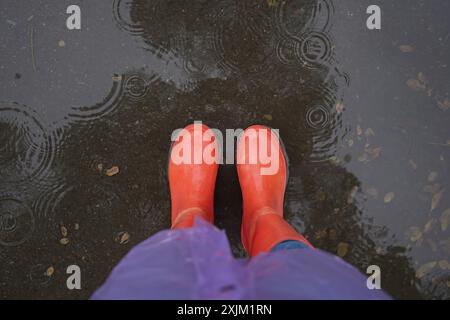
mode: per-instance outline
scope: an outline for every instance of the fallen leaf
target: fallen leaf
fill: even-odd
[[[98,163],[96,167],[97,169],[97,170],[101,172],[103,169],[103,165],[104,164],[100,163],[99,164]]]
[[[406,53],[410,53],[414,51],[414,47],[413,47],[410,45],[400,45],[399,48],[401,52]]]
[[[343,101],[340,101],[336,104],[335,109],[336,107],[336,112],[339,114],[343,112],[344,110],[344,105]]]
[[[65,47],[65,41],[63,40],[59,40],[58,45],[60,47]]]
[[[69,239],[67,238],[63,238],[59,240],[60,244],[65,245],[67,245],[69,243]]]
[[[266,114],[263,116],[266,120],[271,121],[272,121],[273,118],[271,114]]]
[[[121,244],[125,244],[129,242],[130,236],[128,232],[124,231],[123,232],[119,232],[116,237],[116,242],[119,242]]]
[[[381,153],[382,149],[381,147],[376,147],[378,148],[368,148],[367,147],[366,152],[371,155],[374,159],[379,157]]]
[[[63,237],[67,237],[68,232],[66,227],[65,226],[61,226],[60,231],[61,229],[61,233]]]
[[[431,201],[431,211],[433,211],[438,205],[441,199],[444,192],[444,189],[442,189],[442,190],[434,194]]]
[[[46,274],[49,278],[50,277],[54,274],[54,268],[55,267],[51,266],[46,270]]]
[[[75,230],[79,230],[80,226],[79,227],[79,223],[75,223],[74,228]]]
[[[437,264],[436,260],[425,264],[418,268],[416,272],[416,276],[419,280],[420,279],[423,277],[433,269]]]
[[[426,84],[428,82],[425,76],[422,72],[419,72],[417,76],[417,78],[421,83]]]
[[[376,135],[375,134],[372,128],[368,128],[364,131],[366,132],[364,133],[366,137],[372,136]]]
[[[343,257],[347,254],[349,246],[349,244],[348,243],[340,242],[337,247],[337,255],[341,257]]]
[[[115,74],[112,76],[112,80],[116,82],[119,81],[123,80],[122,79],[122,76],[120,75]]]
[[[437,100],[437,104],[440,109],[444,111],[448,110],[450,107],[450,100],[448,99],[444,99],[446,100],[438,101]]]
[[[442,231],[446,231],[449,225],[450,217],[450,208],[449,208],[443,212],[440,218],[441,228]]]
[[[384,197],[384,203],[389,203],[394,199],[395,195],[395,193],[394,192],[391,192],[387,193]]]
[[[358,136],[362,135],[363,131],[360,125],[358,123],[356,130],[357,130],[357,134]]]
[[[111,167],[112,168],[106,170],[106,175],[111,177],[112,176],[113,176],[119,173],[119,171],[120,171],[118,166],[115,166]]]
[[[414,171],[415,170],[418,168],[418,167],[415,161],[410,159],[409,162],[409,163]]]
[[[354,145],[354,140],[350,139],[348,141],[348,146],[351,147]]]
[[[348,204],[352,204],[354,202],[354,198],[356,195],[359,188],[358,186],[353,186],[347,198],[347,202]]]
[[[415,91],[422,91],[426,90],[426,86],[422,82],[417,79],[408,79],[406,83],[409,88]]]
[[[421,230],[417,227],[413,226],[415,227],[410,227],[407,232],[407,235],[410,241],[415,242],[420,240],[421,238],[422,240],[422,234]]]
[[[438,176],[438,173],[436,171],[432,171],[428,176],[428,182],[434,182]]]
[[[424,231],[422,232],[427,233],[431,231],[435,221],[435,219],[432,219],[430,220],[426,223],[424,227]]]

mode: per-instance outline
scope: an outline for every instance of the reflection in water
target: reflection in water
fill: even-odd
[[[161,65],[173,62],[178,68],[173,74],[157,74],[152,66],[133,66],[122,74],[111,75],[111,89],[103,100],[91,106],[73,107],[63,122],[46,127],[26,106],[10,105],[0,106],[0,173],[9,182],[26,182],[30,191],[23,193],[19,189],[5,198],[0,197],[0,242],[6,249],[0,251],[0,258],[10,257],[10,267],[0,270],[0,278],[9,279],[0,293],[6,297],[67,297],[67,290],[60,289],[65,273],[56,273],[49,279],[47,268],[53,263],[56,270],[64,270],[64,263],[56,263],[54,257],[67,257],[66,261],[76,261],[84,271],[84,291],[76,294],[86,298],[103,281],[117,261],[135,244],[169,225],[170,203],[166,171],[171,132],[197,119],[217,129],[243,128],[258,122],[279,129],[290,159],[290,177],[286,197],[286,217],[319,248],[341,255],[364,272],[369,265],[376,264],[382,268],[383,287],[395,297],[427,297],[432,294],[426,285],[417,291],[414,271],[406,248],[395,245],[397,239],[384,227],[379,227],[361,213],[365,201],[360,181],[336,160],[337,149],[350,130],[343,120],[345,94],[351,78],[341,69],[335,56],[332,32],[334,5],[330,0],[288,1],[241,1],[198,0],[189,2],[177,0],[114,0],[111,13],[119,30],[141,42],[146,54],[155,55]],[[217,226],[226,229],[236,255],[244,256],[240,241],[241,197],[235,168],[223,165],[219,171],[215,200]],[[19,194],[28,194],[33,201],[15,200]],[[118,167],[118,173],[109,176],[109,168]],[[44,287],[49,290],[38,293],[33,289]],[[124,234],[131,234],[130,239],[123,240]],[[27,270],[25,275],[17,270]]]

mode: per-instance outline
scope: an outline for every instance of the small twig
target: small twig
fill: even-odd
[[[33,69],[36,73],[37,69],[36,66],[36,62],[34,50],[34,29],[32,26],[30,29],[30,38],[31,56]]]

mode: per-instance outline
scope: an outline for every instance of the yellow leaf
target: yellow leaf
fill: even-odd
[[[54,271],[54,267],[52,266],[50,266],[46,271],[46,275],[49,277],[53,275]]]
[[[120,171],[118,166],[115,166],[111,167],[112,168],[106,170],[106,175],[111,177],[112,176],[113,176],[119,173],[119,171]]]
[[[450,215],[450,208],[449,208],[443,212],[440,218],[441,228],[442,231],[446,231],[449,225]]]
[[[388,193],[384,196],[384,203],[388,203],[392,202],[393,198],[394,200],[395,194],[394,192],[390,192]]]
[[[433,211],[438,205],[441,199],[444,192],[444,189],[442,189],[442,190],[434,194],[431,201],[431,211]]]
[[[347,254],[349,246],[349,244],[347,243],[342,242],[338,244],[337,248],[337,252],[338,256],[343,257]]]

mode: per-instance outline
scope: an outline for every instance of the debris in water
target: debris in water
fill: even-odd
[[[450,217],[450,207],[441,214],[440,220],[441,228],[442,231],[446,231],[449,225]]]
[[[430,182],[434,182],[436,179],[438,175],[439,174],[435,171],[432,171],[428,176],[428,181]]]
[[[450,100],[448,99],[447,99],[440,101],[441,100],[437,101],[437,103],[438,107],[442,110],[445,111],[449,109],[450,107]]]
[[[60,231],[61,229],[61,233],[63,237],[67,237],[68,231],[66,227],[65,226],[61,226]]]
[[[122,231],[123,232],[119,232],[116,236],[115,241],[120,243],[121,244],[125,244],[129,242],[130,236],[128,232]]]
[[[431,201],[431,211],[433,211],[438,205],[441,199],[444,192],[444,189],[442,189],[442,190],[434,194]]]
[[[348,243],[340,242],[337,247],[337,252],[338,256],[343,257],[347,254],[349,246],[349,244]]]
[[[406,53],[410,53],[414,51],[414,47],[410,45],[400,45],[399,48],[401,52]]]
[[[418,268],[416,272],[416,277],[419,279],[423,278],[426,274],[430,272],[437,264],[436,260],[425,264]]]
[[[387,193],[384,197],[384,203],[387,203],[385,204],[392,202],[393,198],[394,200],[395,194],[394,192],[391,192]]]
[[[54,274],[54,268],[55,267],[51,266],[46,270],[46,274],[49,278],[50,277]]]
[[[106,170],[106,175],[111,177],[112,176],[113,176],[119,173],[119,171],[120,171],[118,166],[115,166],[111,167],[112,168]]]
[[[407,236],[411,242],[416,242],[422,239],[423,236],[421,231],[419,227],[413,226],[414,227],[410,227],[407,232]]]

